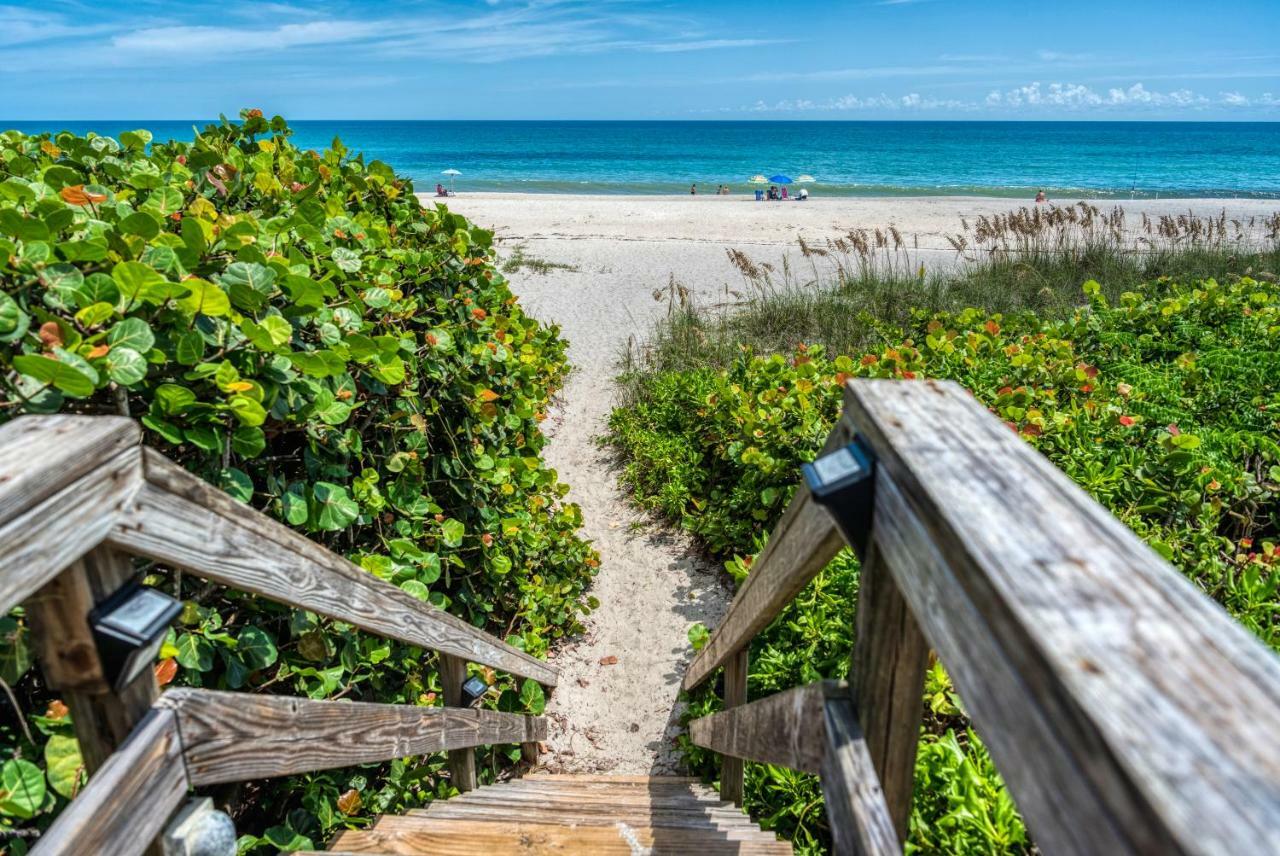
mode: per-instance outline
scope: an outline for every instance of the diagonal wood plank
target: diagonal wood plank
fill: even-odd
[[[419,755],[457,748],[545,739],[546,725],[544,718],[482,710],[331,701],[182,688],[167,691],[156,704],[176,714],[189,776],[194,786],[272,777]]]
[[[556,668],[505,643],[454,616],[421,601],[221,491],[149,449],[144,452],[146,483],[137,493],[128,514],[109,535],[110,542],[133,552],[187,569],[216,582],[290,604],[356,625],[367,631],[480,663],[554,687],[557,680]]]
[[[1280,659],[962,389],[951,383],[857,380],[847,387],[846,416],[877,454],[875,543],[926,636],[939,652],[1041,848],[1064,853],[1280,853],[1280,677]]]

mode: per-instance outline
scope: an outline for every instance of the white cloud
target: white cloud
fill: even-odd
[[[894,97],[882,93],[870,96],[846,95],[825,100],[789,99],[769,103],[762,100],[739,111],[762,113],[830,112],[853,111],[973,113],[980,111],[997,114],[1049,112],[1054,113],[1162,110],[1169,111],[1251,107],[1270,108],[1280,107],[1280,99],[1268,92],[1253,99],[1236,92],[1223,92],[1212,98],[1188,89],[1158,91],[1149,89],[1141,82],[1100,91],[1081,84],[1057,82],[1047,83],[1033,82],[1006,90],[992,89],[979,101],[935,97],[914,92]]]
[[[389,32],[384,26],[372,22],[329,20],[284,25],[263,29],[237,28],[206,26],[172,26],[141,29],[113,37],[110,44],[118,50],[145,52],[151,54],[193,54],[253,52],[264,50],[281,50],[295,47],[347,43],[384,35]]]
[[[1086,62],[1095,59],[1094,54],[1084,53],[1074,53],[1046,50],[1037,51],[1037,56],[1042,62],[1059,63]]]

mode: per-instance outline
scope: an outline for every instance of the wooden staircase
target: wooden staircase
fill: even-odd
[[[329,852],[371,854],[449,854],[453,856],[499,856],[503,854],[692,854],[718,856],[725,854],[792,854],[791,846],[755,825],[742,811],[694,778],[533,774],[515,781],[484,787],[400,816],[383,816],[368,830],[342,832],[332,843]]]

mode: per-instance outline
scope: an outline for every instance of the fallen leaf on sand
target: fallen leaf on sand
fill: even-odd
[[[589,681],[583,678],[577,678],[577,682],[581,687],[585,687],[589,686]]]
[[[599,664],[603,666],[612,665],[616,664],[618,661],[618,657],[614,655],[610,655],[602,658],[599,660]]]

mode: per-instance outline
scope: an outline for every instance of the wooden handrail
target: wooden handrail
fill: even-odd
[[[26,416],[0,427],[0,610],[27,601],[46,679],[69,700],[91,780],[37,843],[36,854],[134,854],[144,852],[191,787],[450,751],[451,770],[471,769],[474,746],[518,742],[527,758],[547,735],[544,718],[460,708],[459,692],[450,692],[446,709],[334,702],[194,690],[172,690],[157,701],[156,681],[148,669],[120,690],[106,684],[87,620],[88,610],[132,575],[130,555],[146,556],[225,585],[308,610],[405,643],[437,651],[459,689],[469,661],[555,686],[555,668],[400,590],[197,478],[141,443],[141,430],[132,421],[116,417]]]
[[[287,775],[498,743],[518,743],[546,739],[546,719],[495,711],[333,701],[180,688],[165,692],[129,738],[39,839],[32,856],[51,854],[130,856],[143,853],[191,787]]]
[[[926,641],[937,651],[1042,850],[1068,853],[1280,853],[1280,659],[959,386],[950,383],[856,380],[848,383],[842,430],[859,436],[875,455],[874,517],[859,599],[849,740],[867,748],[821,770],[839,853],[871,847],[884,823],[846,809],[864,804],[848,795],[871,775],[860,762],[870,757],[900,836],[905,830]],[[684,686],[695,686],[754,636],[835,552],[808,495],[800,491],[720,627],[689,670]],[[796,705],[776,696],[691,723],[694,743],[737,753],[759,743],[743,733],[725,739],[726,722],[741,728],[753,717],[764,734],[776,733]],[[834,779],[842,780],[846,793],[832,810]],[[827,706],[827,731],[843,728]],[[812,770],[812,752],[793,760]],[[873,726],[863,739],[859,721]]]
[[[557,681],[557,669],[374,576],[269,517],[237,501],[152,450],[140,448],[141,432],[131,421],[117,417],[25,416],[0,426],[0,545],[0,610],[6,610],[33,594],[79,557],[104,541],[129,552],[171,564],[213,581],[347,622],[373,633],[482,664],[553,687]]]
[[[189,789],[176,718],[171,710],[153,708],[137,725],[128,739],[106,762],[35,843],[31,856],[139,856],[163,829],[174,810],[186,799]]]

